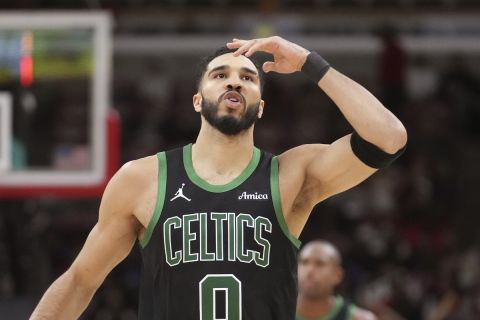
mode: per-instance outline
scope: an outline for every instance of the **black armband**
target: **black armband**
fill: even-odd
[[[313,51],[309,53],[305,62],[301,69],[301,71],[313,81],[317,84],[323,77],[330,68],[330,64],[322,57],[316,52]]]
[[[359,135],[354,131],[352,134],[350,142],[353,152],[357,158],[370,167],[379,169],[386,167],[394,161],[403,154],[406,149],[406,145],[401,149],[394,154],[387,153],[375,145],[365,140]]]

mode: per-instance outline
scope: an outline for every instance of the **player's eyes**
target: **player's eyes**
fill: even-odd
[[[218,73],[213,76],[214,79],[224,79],[226,78],[226,74],[224,73]],[[246,75],[242,77],[243,80],[248,81],[253,81],[253,77],[249,76],[250,75]]]
[[[253,82],[255,81],[255,77],[254,76],[246,75],[242,77],[244,78],[243,79],[247,81],[251,81]]]

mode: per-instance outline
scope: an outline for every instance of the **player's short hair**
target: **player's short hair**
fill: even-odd
[[[216,51],[212,54],[207,56],[201,59],[197,76],[197,88],[199,88],[204,75],[207,70],[208,64],[215,58],[224,54],[231,53],[235,52],[238,49],[231,49],[225,46],[216,49]],[[265,74],[262,68],[261,62],[259,59],[255,58],[255,54],[247,58],[251,60],[255,66],[257,70],[259,79],[260,89],[261,93],[263,91],[264,79]]]
[[[300,252],[304,251],[307,247],[326,247],[330,249],[331,256],[330,257],[335,264],[341,267],[342,265],[342,258],[340,253],[337,247],[332,243],[328,241],[324,240],[317,239],[309,242],[303,246]],[[298,256],[300,257],[300,253]]]

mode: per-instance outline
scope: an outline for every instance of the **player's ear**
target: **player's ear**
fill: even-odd
[[[260,100],[258,115],[257,115],[259,119],[262,117],[264,108],[265,106],[265,102],[264,100]]]
[[[193,105],[196,112],[201,112],[202,97],[200,93],[201,92],[197,92],[194,96],[193,94]]]
[[[336,284],[340,284],[343,280],[345,275],[342,267],[337,267],[336,269],[335,276],[334,274]]]

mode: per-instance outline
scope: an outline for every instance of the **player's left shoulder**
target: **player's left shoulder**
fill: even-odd
[[[279,170],[279,176],[280,190],[282,190],[282,202],[284,205],[284,213],[289,212],[289,209],[299,194],[303,194],[301,191],[305,186],[307,175],[307,167],[313,160],[315,156],[324,151],[327,147],[326,145],[318,144],[304,144],[288,150],[278,156]]]
[[[299,185],[303,184],[304,179],[306,176],[306,171],[308,166],[313,160],[316,157],[321,153],[326,151],[329,145],[319,144],[305,144],[293,148],[286,151],[278,156],[279,168],[279,173],[281,178],[284,177],[286,181],[298,181]]]
[[[303,144],[290,149],[284,152],[278,156],[280,162],[287,164],[292,163],[298,165],[299,162],[308,163],[321,152],[325,152],[328,148],[329,144]]]
[[[378,319],[375,314],[365,309],[359,308],[360,307],[355,307],[353,310],[353,316],[352,314],[351,320],[378,320]]]

